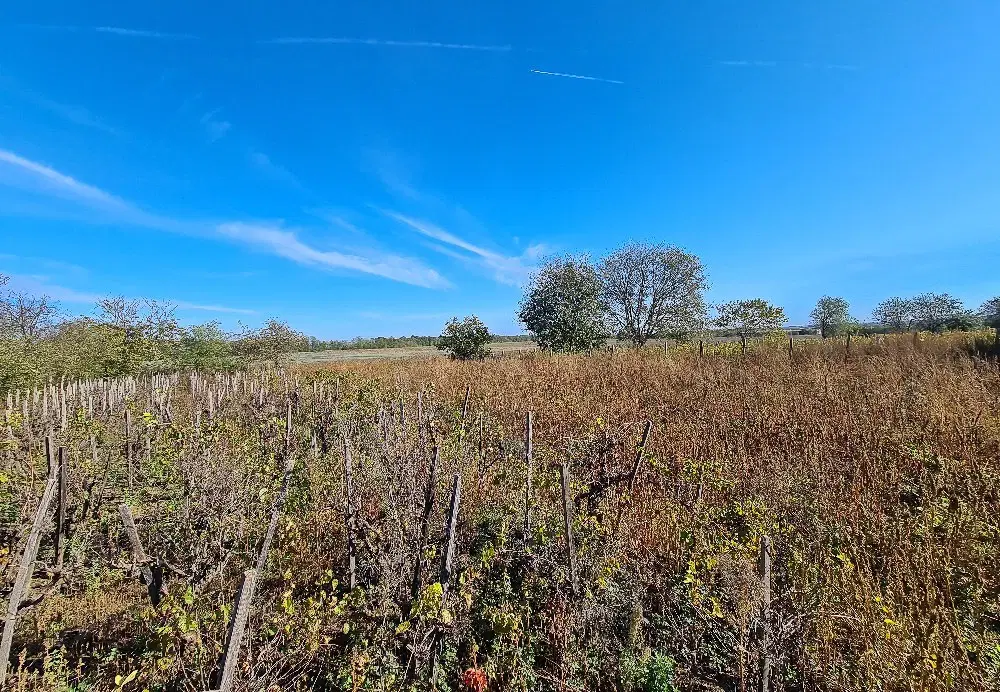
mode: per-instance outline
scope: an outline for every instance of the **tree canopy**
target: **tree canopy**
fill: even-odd
[[[601,283],[596,270],[585,255],[568,255],[547,259],[531,277],[519,306],[518,319],[533,335],[540,348],[555,351],[589,351],[604,344],[607,332],[604,306],[601,299]]]
[[[487,327],[476,315],[470,315],[460,320],[456,317],[447,322],[442,333],[437,342],[437,348],[448,352],[452,358],[460,360],[483,360],[488,356],[490,351],[487,347],[491,340],[491,336]]]
[[[821,337],[825,338],[842,333],[849,329],[853,321],[850,316],[848,301],[843,298],[830,296],[822,296],[810,315],[812,326],[820,331]]]
[[[761,336],[772,332],[781,330],[787,321],[784,309],[774,305],[763,299],[738,300],[716,305],[717,315],[715,322],[719,328],[730,331],[741,337]]]
[[[672,245],[631,242],[607,256],[598,264],[597,272],[601,282],[601,296],[613,332],[620,338],[641,347],[648,339],[689,334],[703,328],[707,312],[703,294],[708,285],[703,265],[698,257]]]

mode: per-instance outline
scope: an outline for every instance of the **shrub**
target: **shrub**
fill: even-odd
[[[492,338],[486,325],[474,314],[461,319],[453,318],[446,324],[437,344],[437,348],[448,352],[453,359],[464,360],[483,360],[491,353],[487,347]]]

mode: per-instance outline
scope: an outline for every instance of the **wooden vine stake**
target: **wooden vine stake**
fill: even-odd
[[[532,491],[533,459],[533,413],[529,410],[526,415],[525,430],[525,461],[526,471],[525,494],[524,523],[524,532],[526,543],[530,537],[531,527]]]
[[[566,538],[567,562],[572,594],[577,595],[578,591],[575,564],[575,550],[572,527],[573,518],[572,513],[572,508],[570,496],[570,476],[568,462],[564,462],[561,466],[561,474],[563,498],[564,523]]]
[[[133,453],[131,441],[131,416],[130,412],[126,407],[125,414],[125,453],[127,465],[128,481],[128,488],[131,492],[133,485]]]
[[[418,540],[414,571],[411,586],[411,597],[413,602],[418,600],[422,579],[423,555],[428,538],[430,517],[435,500],[435,494],[437,478],[437,469],[439,461],[440,451],[436,445],[433,450],[432,459],[426,486],[424,504],[420,524],[420,532]]]
[[[771,664],[769,651],[770,641],[770,623],[771,585],[771,539],[765,535],[761,540],[759,566],[759,574],[761,582],[760,640],[759,681],[759,692],[769,692],[769,681]]]
[[[0,642],[0,688],[4,686],[18,612],[21,603],[30,587],[30,581],[41,540],[41,536],[47,514],[56,493],[58,481],[57,469],[50,464],[49,476],[29,534],[11,593]]]
[[[257,580],[257,572],[254,568],[245,571],[243,580],[237,598],[237,604],[231,619],[221,665],[220,683],[218,688],[219,692],[231,692],[236,676],[237,666],[242,640],[246,631]]]
[[[356,522],[353,493],[353,483],[352,460],[350,445],[345,434],[343,438],[344,460],[344,505],[348,558],[349,584],[351,591],[356,587]]]
[[[452,567],[456,536],[456,531],[459,509],[461,489],[461,477],[460,473],[454,473],[453,483],[448,522],[446,530],[446,545],[441,564],[440,581],[442,588],[442,599],[446,598],[452,574]]]
[[[54,536],[54,541],[56,561],[55,570],[60,573],[63,565],[65,549],[65,545],[63,540],[66,529],[67,495],[67,480],[68,471],[65,459],[65,450],[61,445],[58,449],[58,495]]]
[[[629,476],[629,489],[632,490],[642,462],[645,456],[645,450],[653,425],[652,420],[648,420],[645,426],[640,443],[636,450],[634,461]]]

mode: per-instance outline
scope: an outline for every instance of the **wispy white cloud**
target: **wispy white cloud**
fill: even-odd
[[[0,88],[5,89],[29,104],[54,114],[62,119],[71,123],[109,134],[120,135],[120,131],[102,121],[82,106],[61,103],[17,86],[13,80],[5,75],[0,75]]]
[[[412,259],[393,255],[367,256],[343,253],[332,250],[320,250],[301,241],[295,232],[274,224],[232,222],[221,224],[218,228],[220,234],[238,241],[267,250],[271,253],[299,263],[329,269],[346,269],[374,275],[408,284],[430,288],[445,288],[450,285],[438,272]]]
[[[380,46],[395,47],[451,49],[481,51],[506,52],[513,50],[511,45],[490,45],[423,41],[405,41],[381,39],[371,39],[344,37],[278,37],[280,38],[263,39],[258,43],[274,45],[327,44]]]
[[[17,168],[30,175],[39,183],[50,191],[61,196],[67,196],[105,207],[122,209],[130,207],[127,202],[96,187],[80,182],[49,167],[22,157],[9,151],[0,150],[0,163]]]
[[[283,183],[296,188],[301,188],[301,185],[296,177],[288,170],[282,166],[276,163],[266,154],[252,148],[247,151],[247,159],[254,168],[270,179]]]
[[[216,117],[222,108],[216,108],[202,115],[199,121],[206,131],[211,141],[215,141],[224,137],[231,128],[231,124],[228,120],[224,120]]]
[[[534,263],[544,251],[544,247],[540,245],[531,246],[520,256],[507,256],[478,246],[432,223],[392,211],[384,211],[387,216],[427,237],[444,244],[429,243],[428,247],[440,253],[462,261],[473,261],[489,269],[498,282],[514,285],[521,285],[527,279],[534,267]],[[466,254],[459,253],[445,246],[462,249]]]
[[[165,40],[196,40],[201,37],[186,33],[179,33],[111,26],[50,25],[36,24],[21,24],[20,27],[43,30],[67,32],[92,32],[127,37],[160,39]]]
[[[296,232],[274,224],[231,222],[218,223],[201,220],[181,220],[147,212],[124,200],[94,186],[83,183],[54,169],[4,150],[0,150],[0,186],[11,185],[42,195],[70,200],[95,213],[94,220],[149,228],[162,231],[223,239],[257,248],[305,266],[355,271],[427,288],[446,288],[449,282],[434,270],[411,258],[375,252],[349,253],[317,249],[300,240]]]
[[[18,265],[33,266],[37,266],[56,271],[81,276],[88,274],[90,272],[85,268],[76,264],[64,261],[42,257],[17,255],[8,253],[0,253],[0,262],[9,262]]]
[[[47,275],[16,274],[11,277],[15,288],[33,293],[46,295],[56,301],[63,303],[94,305],[109,297],[112,294],[81,291],[52,282]],[[257,311],[249,309],[231,307],[222,305],[194,303],[181,300],[161,299],[155,299],[144,297],[129,297],[128,300],[154,300],[158,303],[173,306],[178,309],[229,314],[254,315]]]
[[[535,74],[558,77],[600,82],[615,84],[624,84],[623,81],[584,75],[546,71],[536,69],[532,69],[529,71]]]
[[[81,182],[46,165],[27,159],[9,151],[0,149],[0,186],[6,185],[47,197],[53,197],[77,203],[86,207],[99,219],[107,222],[120,223],[174,232],[190,232],[189,224],[145,211],[123,199],[94,186]],[[43,213],[58,217],[59,213],[43,209]]]
[[[99,26],[92,29],[99,33],[112,34],[120,36],[174,40],[193,40],[199,38],[191,34],[166,32],[110,26]]]

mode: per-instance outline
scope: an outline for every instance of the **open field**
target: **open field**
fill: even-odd
[[[292,357],[293,362],[300,365],[306,365],[374,360],[391,360],[436,357],[447,357],[447,354],[432,346],[413,346],[415,347],[332,350],[294,353]],[[492,353],[499,356],[537,351],[537,346],[532,342],[509,342],[493,342],[488,345]],[[705,339],[705,344],[717,344],[738,341],[737,337]],[[796,334],[792,338],[797,342],[818,339],[815,335],[804,335]],[[663,347],[663,340],[649,342],[649,348]],[[629,348],[628,344],[616,341],[608,341],[609,344],[615,343],[616,348]],[[668,346],[677,344],[668,340]]]
[[[6,586],[29,584],[15,600],[8,688],[19,690],[477,690],[752,690],[887,690],[994,690],[1000,688],[1000,365],[979,355],[994,347],[992,335],[955,335],[841,341],[755,344],[745,356],[731,343],[698,357],[697,348],[628,350],[584,356],[533,355],[476,363],[424,358],[300,365],[290,371],[190,375],[58,385],[42,393],[11,392],[0,429],[0,565]]]
[[[446,357],[445,353],[432,346],[411,346],[413,347],[390,348],[333,350],[297,353],[292,356],[295,363],[303,365],[384,359],[400,359],[439,357]],[[492,352],[499,354],[530,352],[536,350],[536,345],[532,342],[494,342],[488,345]]]

